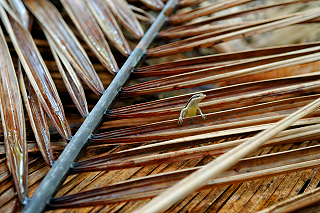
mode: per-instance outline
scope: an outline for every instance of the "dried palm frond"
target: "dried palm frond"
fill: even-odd
[[[319,79],[319,38],[314,37],[307,42],[274,46],[267,45],[259,39],[283,30],[307,28],[318,24],[319,9],[317,1],[276,1],[237,1],[169,0],[159,15],[155,10],[146,15],[149,9],[158,10],[162,5],[162,1],[129,1],[132,7],[125,1],[99,1],[83,0],[74,7],[67,0],[54,6],[48,1],[24,0],[26,4],[39,21],[39,26],[35,25],[31,35],[43,28],[44,34],[35,40],[62,98],[68,121],[81,122],[70,126],[74,134],[68,143],[62,140],[54,128],[50,127],[51,148],[56,160],[50,170],[39,155],[43,147],[37,148],[31,131],[27,130],[29,161],[29,193],[31,198],[22,211],[37,212],[67,208],[78,208],[82,212],[133,212],[151,212],[155,211],[180,212],[256,212],[274,205],[273,209],[301,206],[313,204],[313,196],[306,195],[282,204],[281,200],[314,190],[320,184],[319,158]],[[115,33],[106,38],[113,43],[111,50],[118,65],[124,63],[105,91],[99,77],[111,79],[95,54],[91,54],[86,29],[84,18],[89,16],[102,43],[107,44],[103,34],[113,29]],[[5,163],[3,143],[0,142],[0,168],[5,170],[0,174],[0,206],[4,211],[16,208],[14,192]],[[205,116],[186,117],[179,123],[179,115],[192,96],[201,92],[207,96],[198,104]],[[24,33],[28,31],[17,17],[23,17],[24,12],[14,11],[1,0],[3,20],[15,21]],[[158,15],[145,35],[138,20],[149,21],[154,14]],[[140,6],[146,19],[137,15],[134,8]],[[142,39],[131,53],[129,46],[135,46],[133,37]],[[157,35],[167,19],[169,25]],[[79,77],[91,88],[82,87]],[[77,11],[81,9],[89,12],[82,16]],[[275,36],[287,40],[282,32]],[[67,91],[72,99],[63,98]],[[98,102],[94,93],[102,95]],[[117,25],[116,20],[123,28],[123,34]],[[21,82],[28,85],[20,73]],[[234,48],[239,42],[244,47]],[[290,41],[296,41],[302,32]],[[226,52],[233,49],[240,49],[236,52]],[[265,15],[279,12],[276,16]],[[9,48],[12,41],[7,37]],[[80,118],[76,108],[85,119]],[[122,55],[129,55],[126,61]],[[218,50],[226,53],[215,54]],[[71,21],[64,11],[68,11]],[[52,54],[46,53],[50,47]],[[13,36],[13,45],[17,48]],[[18,59],[13,55],[14,62]]]
[[[252,138],[226,153],[204,166],[204,167],[193,173],[173,186],[138,210],[142,212],[155,211],[164,211],[173,204],[183,198],[189,193],[203,186],[205,182],[213,178],[216,178],[219,174],[235,165],[238,161],[246,156],[258,148],[262,145],[268,140],[274,137],[275,135],[284,130],[299,119],[307,115],[313,111],[320,107],[320,99],[317,99],[309,104],[276,123],[269,128],[261,132]]]
[[[299,57],[300,50],[268,57],[262,57],[255,60],[251,60],[224,66],[219,66],[211,68],[198,70],[183,74],[176,75],[156,80],[146,82],[126,87],[121,91],[121,95],[124,97],[142,95],[175,90],[199,86],[211,83],[216,83],[224,81],[229,81],[247,75],[260,74],[276,70],[285,69],[289,67],[299,66],[305,64],[311,64],[319,60],[319,53],[314,53],[309,55],[305,54]],[[308,51],[307,49],[305,50],[301,50],[301,52]],[[310,48],[311,52],[314,49]],[[320,47],[313,47],[316,49]]]

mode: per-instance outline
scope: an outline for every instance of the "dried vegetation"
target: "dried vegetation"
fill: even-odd
[[[17,0],[0,0],[1,31],[0,42],[0,109],[2,123],[0,149],[0,212],[20,212],[38,202],[43,192],[40,183],[60,167],[66,175],[55,177],[52,192],[39,206],[55,212],[121,212],[319,212],[320,160],[319,130],[320,114],[320,42],[320,2],[316,0],[167,0],[83,0],[79,1]],[[207,119],[197,116],[185,118],[182,124],[178,122],[179,114],[191,96],[200,92],[207,96],[198,104]],[[68,157],[67,152],[71,152],[70,163],[63,163]],[[89,137],[81,137],[84,130]]]

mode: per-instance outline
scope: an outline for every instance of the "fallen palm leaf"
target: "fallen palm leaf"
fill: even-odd
[[[284,15],[286,16],[271,19],[267,19],[252,21],[247,21],[235,24],[235,23],[231,24],[227,24],[208,26],[203,26],[197,27],[193,29],[183,30],[167,35],[162,35],[163,40],[164,39],[172,39],[192,37],[192,38],[181,41],[171,43],[167,44],[164,46],[160,46],[159,48],[167,48],[174,47],[180,45],[185,45],[186,43],[190,43],[194,41],[215,37],[230,33],[236,32],[241,30],[259,26],[288,18],[294,16],[292,15]],[[155,51],[157,48],[154,48]],[[310,20],[311,21],[315,19]]]
[[[85,1],[76,1],[76,2],[68,0],[61,0],[61,2],[80,32],[83,38],[91,49],[96,55],[100,61],[107,69],[110,73],[114,74],[118,71],[118,67],[113,55],[112,54],[107,42],[105,39],[103,34],[99,27],[99,26]]]
[[[102,166],[101,168],[113,169],[119,166],[124,168],[138,166],[142,165],[142,162],[147,165],[150,163],[152,164],[152,160],[159,160],[163,163],[164,162],[179,159],[180,161],[179,155],[183,158],[197,158],[197,154],[202,155],[220,155],[233,147],[239,145],[247,140],[243,139],[225,142],[228,138],[234,135],[244,135],[261,131],[270,127],[277,121],[285,116],[276,116],[262,123],[252,123],[248,126],[234,126],[225,130],[218,130],[212,133],[205,133],[205,134],[196,132],[190,136],[184,137],[183,135],[176,139],[145,145],[130,149],[89,159],[76,163],[73,171],[82,171],[85,167],[89,170],[96,170],[98,165]],[[285,131],[279,134],[279,138],[270,141],[262,147],[273,146],[298,142],[307,138],[316,138],[317,130],[318,126],[312,125],[311,126],[303,127]],[[319,117],[303,119],[292,126],[294,126],[317,124]],[[177,150],[212,142],[214,141],[224,141],[217,144],[204,146],[188,150],[176,151]],[[152,156],[142,157],[143,161],[135,161],[133,158],[137,158],[138,157],[154,154],[158,157],[154,158]],[[165,152],[169,152],[172,151],[172,153],[162,153]]]
[[[1,16],[4,24],[9,34],[14,46],[16,51],[30,81],[37,95],[42,106],[57,129],[62,137],[66,139],[70,139],[71,133],[68,123],[65,117],[64,111],[57,91],[49,72],[34,43],[30,33],[15,20],[9,15],[9,18],[6,13],[2,8],[1,12]]]
[[[110,42],[124,55],[127,56],[130,54],[131,50],[126,40],[123,35],[121,30],[116,21],[110,10],[106,1],[98,0],[87,0],[87,3],[92,12],[104,33],[107,37]]]
[[[138,39],[142,37],[144,33],[141,26],[128,4],[125,0],[111,1],[113,0],[108,0],[105,2],[107,2],[112,12],[116,18],[134,37]]]
[[[320,52],[315,49],[292,54],[288,53],[306,48],[295,44],[290,51],[290,47],[276,47],[275,51],[262,49],[255,52],[246,51],[235,54],[219,54],[217,58],[211,57],[194,59],[200,63],[194,64],[190,61],[169,64],[163,73],[160,68],[153,73],[148,74],[147,68],[143,74],[151,76],[171,76],[170,72],[180,74],[209,68],[208,77],[291,59],[303,60],[302,64],[294,63],[269,71],[264,76],[257,72],[245,74],[241,77],[218,80],[216,85],[209,85],[183,91],[175,91],[163,94],[154,94],[147,97],[153,100],[158,97],[162,100],[144,103],[146,96],[121,100],[115,106],[128,106],[108,111],[108,117],[100,130],[105,135],[94,135],[95,139],[101,136],[102,141],[93,141],[87,154],[81,157],[82,162],[73,167],[79,169],[79,164],[85,163],[88,170],[95,165],[102,169],[111,169],[107,171],[76,174],[70,173],[65,182],[62,183],[75,159],[75,155],[83,146],[107,108],[111,107],[108,101],[120,90],[123,82],[118,83],[119,75],[111,86],[115,93],[107,89],[108,98],[103,97],[99,103],[104,102],[104,108],[98,103],[98,108],[103,110],[96,114],[97,106],[88,117],[87,122],[63,152],[53,168],[39,185],[40,180],[47,172],[45,164],[33,165],[30,175],[30,194],[34,195],[23,211],[38,212],[43,211],[46,204],[62,184],[54,202],[55,208],[100,205],[105,206],[93,206],[79,211],[133,211],[148,201],[142,199],[154,197],[186,176],[176,174],[160,177],[164,182],[157,182],[152,174],[180,171],[208,163],[213,157],[197,158],[204,155],[219,155],[244,142],[246,138],[264,129],[318,97],[318,73],[301,75],[302,73],[318,71],[320,61],[306,61],[302,57]],[[320,173],[316,141],[309,142],[304,140],[317,139],[317,127],[319,112],[317,111],[296,123],[280,137],[273,139],[271,143],[251,154],[253,156],[275,153],[306,146],[314,146],[304,153],[301,151],[287,153],[288,158],[266,157],[251,159],[253,164],[240,164],[223,174],[227,175],[212,180],[200,191],[196,191],[167,211],[211,212],[220,211],[229,212],[256,211],[274,204],[281,200],[309,190],[319,185]],[[195,91],[228,85],[232,86],[206,91],[209,96],[198,105],[210,117],[207,121],[198,116],[186,119],[179,126],[177,119],[179,111]],[[0,206],[3,211],[10,210],[14,196],[9,177],[0,188]],[[67,92],[54,62],[49,58],[50,70],[57,87],[63,94]],[[34,153],[29,157],[33,159],[38,153],[32,134],[28,131],[28,138],[31,142],[28,148]],[[184,55],[179,54],[179,59],[188,56],[215,52],[211,47]],[[73,121],[75,113],[71,100],[66,100],[65,110]],[[243,41],[246,48],[254,47],[256,36]],[[145,61],[151,64],[159,62],[177,60],[173,57]],[[47,44],[40,43],[45,59],[52,57],[46,48]],[[131,54],[144,53],[145,45],[139,45]],[[137,60],[130,57],[124,66],[132,68]],[[195,5],[203,0],[185,0],[184,3]],[[138,182],[136,177],[150,176],[149,183],[145,180]],[[85,191],[87,200],[80,197],[73,193]],[[93,106],[91,93],[87,93],[89,108]],[[248,7],[261,4],[260,0],[240,7]],[[202,79],[200,73],[194,73],[193,80]],[[151,28],[155,29],[160,17],[164,17],[162,12]],[[136,179],[125,184],[114,185],[128,179]],[[165,99],[160,98],[171,95],[184,94],[180,96]],[[259,169],[259,161],[267,162],[274,161],[268,165],[263,163]],[[131,0],[130,4],[141,5],[139,1]],[[61,151],[64,145],[52,144]],[[235,6],[227,11],[234,11],[240,8]],[[120,72],[122,79],[127,79],[129,75],[124,75]],[[300,162],[296,163],[292,161],[296,156]],[[94,158],[101,155],[105,158],[99,160]],[[186,8],[182,11],[192,11],[192,8]],[[282,78],[298,74],[302,76]],[[246,83],[239,85],[235,85],[237,81]],[[128,169],[114,170],[122,166]],[[111,186],[101,190],[97,189],[104,186]],[[161,162],[173,162],[168,164],[157,164]],[[143,167],[130,167],[140,165],[150,165]],[[204,1],[203,6],[212,5]],[[37,32],[37,24],[32,31]],[[301,80],[301,90],[299,90],[299,80]],[[306,28],[312,25],[302,24]],[[237,54],[243,58],[237,60]],[[63,197],[68,194],[75,197]],[[308,37],[308,42],[315,39]],[[118,204],[108,205],[114,201]],[[151,34],[147,33],[148,41]],[[284,40],[290,39],[289,34]],[[300,27],[296,25],[289,29]],[[269,79],[263,82],[259,79]],[[6,166],[3,161],[0,166]],[[288,8],[284,7],[279,13]],[[237,102],[236,96],[241,97]],[[205,59],[211,61],[206,64]],[[273,34],[279,31],[267,33]],[[263,95],[259,100],[259,94]],[[51,136],[55,142],[55,136]]]
[[[19,14],[20,20],[23,26],[24,26],[30,30],[29,28],[31,28],[31,24],[32,17],[30,17],[29,13],[21,0],[9,0],[9,2],[11,6],[12,9],[15,10],[16,14]]]
[[[50,144],[53,151],[63,151],[63,150],[67,144],[67,142],[63,140],[59,140],[61,141],[52,141]],[[38,146],[36,142],[28,141],[27,145],[28,153],[35,154],[39,154],[41,152],[39,148],[41,146]],[[5,151],[3,146],[1,146],[0,149],[0,155],[4,155],[5,153]],[[0,180],[1,182],[1,177]]]
[[[43,1],[27,0],[23,2],[26,4],[26,5],[35,16],[38,20],[41,26],[43,26],[43,30],[46,30],[47,32],[55,42],[60,51],[61,51],[70,62],[75,69],[80,78],[91,88],[91,90],[97,94],[102,94],[104,89],[102,83],[88,58],[88,57],[84,50],[75,36],[67,25],[63,20],[57,9],[47,0]],[[50,11],[51,15],[49,16],[47,15],[47,11]]]
[[[111,105],[113,101],[117,96],[120,88],[127,80],[132,70],[142,58],[146,50],[165,21],[167,16],[172,9],[172,7],[179,1],[175,0],[170,0],[164,9],[160,14],[144,37],[139,43],[136,50],[129,57],[127,62],[122,67],[99,101],[82,124],[79,130],[72,138],[53,166],[34,193],[31,201],[25,206],[24,211],[28,211],[27,209],[35,209],[29,211],[38,212],[43,210],[46,204],[56,191],[57,188],[60,187],[63,181],[67,176],[71,165],[80,153],[79,147],[83,147],[93,132],[95,127],[99,124],[103,116],[103,114]],[[50,187],[46,187],[46,180],[50,179],[50,173],[54,179],[58,178],[58,181],[48,181]],[[59,164],[63,162],[59,160],[63,158],[64,166]],[[43,192],[49,195],[49,196],[42,194]],[[65,160],[66,156],[69,160]],[[43,190],[40,189],[44,186]],[[45,201],[47,202],[42,202],[41,200]]]
[[[274,22],[284,20],[294,16],[292,13],[291,15],[287,15],[279,18],[269,19],[254,21],[243,22],[234,26],[230,26],[224,27],[220,30],[216,30],[216,26],[213,27],[213,31],[210,27],[204,27],[194,30],[197,32],[194,37],[192,34],[193,32],[182,32],[185,36],[183,37],[192,37],[188,38],[182,40],[170,43],[157,47],[152,48],[148,54],[148,56],[152,57],[156,57],[167,56],[164,54],[168,54],[170,55],[190,51],[194,49],[199,49],[211,46],[200,42],[205,41],[213,45],[227,41],[239,38],[241,37],[233,37],[223,40],[211,43],[212,38],[218,38],[222,36],[228,36],[234,33],[244,30],[257,27],[268,24],[272,24]],[[177,52],[172,53],[170,48],[178,48]],[[200,44],[199,46],[194,46],[195,43]],[[246,36],[243,33],[242,36]],[[175,38],[175,36],[172,37]],[[235,35],[238,36],[240,35]]]
[[[0,41],[1,49],[1,62],[2,68],[0,73],[1,79],[0,84],[0,101],[1,105],[0,109],[1,113],[2,126],[4,130],[5,140],[6,154],[10,169],[18,196],[21,203],[25,203],[28,195],[28,172],[27,161],[28,163],[27,154],[26,133],[24,115],[22,103],[18,81],[16,75],[8,48],[5,42],[5,39],[2,30],[0,30],[1,36]]]
[[[199,104],[204,113],[209,113],[223,111],[240,107],[247,107],[251,105],[293,97],[297,95],[304,95],[317,93],[317,83],[313,85],[312,83],[308,85],[308,78],[312,81],[312,77],[307,74],[298,76],[280,79],[276,79],[264,81],[259,81],[214,89],[201,91],[207,95],[207,97],[203,102]],[[103,123],[102,129],[125,127],[130,127],[162,121],[170,119],[175,119],[179,116],[180,110],[184,107],[188,100],[193,94],[188,94],[179,96],[124,107],[113,109],[107,113],[108,117],[113,119]],[[309,72],[313,68],[318,69],[318,65],[306,64],[307,65],[296,67],[301,71],[304,69]],[[190,120],[186,119],[187,125],[195,124],[199,124],[206,121],[201,121],[196,118],[191,118]],[[295,71],[295,66],[286,71],[290,73]],[[281,70],[276,70],[280,72]]]

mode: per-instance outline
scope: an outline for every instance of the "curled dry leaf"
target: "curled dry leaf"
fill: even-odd
[[[108,44],[102,32],[99,27],[99,26],[85,1],[60,0],[61,2],[79,31],[85,41],[100,61],[107,69],[110,73],[114,74],[118,71],[118,67],[116,62],[112,54]]]
[[[25,203],[27,198],[28,190],[27,184],[28,182],[28,172],[26,134],[24,114],[23,109],[18,82],[11,58],[2,30],[0,29],[1,36],[0,39],[0,57],[1,63],[0,79],[1,77],[0,86],[0,99],[1,105],[0,109],[1,113],[2,124],[4,131],[6,152],[7,158],[19,199],[21,203]]]
[[[63,107],[61,102],[56,88],[45,64],[37,48],[29,31],[22,26],[13,18],[9,14],[9,18],[6,13],[2,8],[1,13],[1,17],[10,37],[21,62],[28,77],[37,95],[42,106],[57,129],[62,137],[66,139],[70,139],[71,135],[71,131],[68,123],[65,117]]]
[[[106,0],[112,12],[118,21],[137,39],[141,38],[144,34],[144,33],[140,24],[131,9],[127,2],[124,0],[119,0],[115,1],[111,0]]]
[[[88,5],[100,26],[110,42],[124,55],[127,56],[130,54],[131,50],[124,36],[123,35],[121,30],[112,14],[106,1],[100,0],[87,0]]]
[[[26,5],[39,21],[42,29],[47,31],[61,51],[70,62],[75,69],[78,75],[91,89],[94,92],[98,95],[102,94],[104,90],[102,83],[92,65],[85,51],[71,30],[62,18],[60,14],[56,8],[49,1],[45,0],[41,1],[31,0],[24,0]],[[50,12],[50,16],[48,16],[48,12]]]

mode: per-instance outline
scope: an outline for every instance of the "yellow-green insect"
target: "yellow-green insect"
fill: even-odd
[[[181,111],[178,123],[182,123],[184,118],[186,117],[190,117],[195,116],[198,110],[203,119],[206,119],[206,116],[203,114],[198,105],[199,102],[206,97],[206,95],[202,93],[200,93],[192,96],[188,101],[186,105]]]

